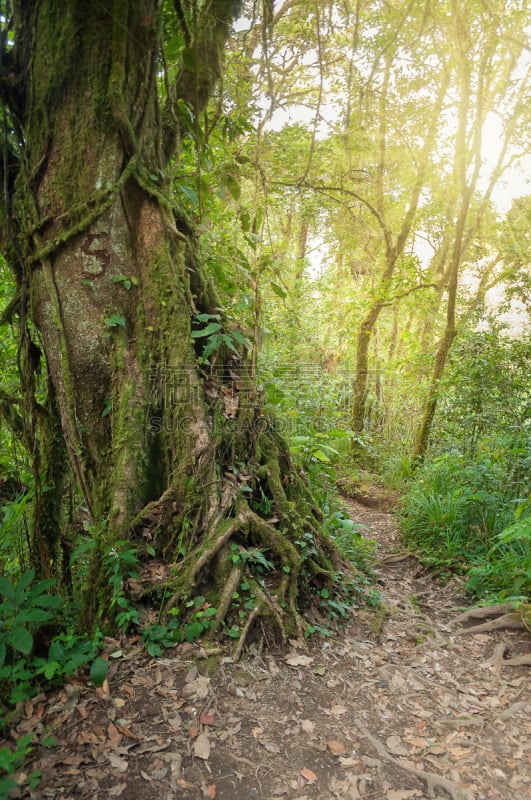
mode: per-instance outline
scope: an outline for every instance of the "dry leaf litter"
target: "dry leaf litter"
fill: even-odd
[[[422,800],[426,798],[461,800],[522,800],[531,796],[531,706],[528,689],[529,637],[528,631],[461,613],[467,603],[457,582],[443,585],[427,574],[414,558],[400,552],[396,522],[389,513],[352,502],[352,518],[368,526],[368,535],[379,541],[378,584],[385,602],[379,612],[357,609],[342,635],[304,648],[293,642],[290,652],[275,655],[254,649],[237,665],[222,654],[213,673],[208,673],[200,646],[182,644],[156,661],[133,651],[111,665],[108,680],[97,689],[80,679],[69,682],[60,692],[28,701],[10,733],[11,740],[29,732],[54,735],[58,746],[44,750],[23,769],[43,771],[38,789],[11,791],[9,798],[43,800],[122,798],[126,800],[212,799],[225,800]],[[119,645],[109,642],[109,653]]]

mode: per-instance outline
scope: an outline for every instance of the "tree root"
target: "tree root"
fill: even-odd
[[[515,611],[514,603],[505,603],[496,605],[470,609],[460,615],[454,619],[454,623],[464,623],[474,619],[483,619],[487,617],[500,616]]]
[[[503,658],[510,648],[510,645],[506,642],[500,642],[495,649],[493,655],[489,661],[485,662],[485,666],[493,666],[497,675],[500,675],[502,666],[531,666],[531,653],[527,653],[507,659]]]
[[[332,588],[336,579],[334,567],[337,555],[333,543],[326,540],[326,534],[316,528],[313,540],[315,544],[314,556],[303,561],[300,551],[293,542],[309,528],[302,519],[296,519],[290,536],[286,530],[274,526],[279,522],[276,518],[270,522],[260,517],[244,500],[240,500],[231,517],[223,518],[219,515],[212,521],[209,534],[179,562],[174,566],[174,577],[169,580],[172,590],[164,606],[165,614],[197,595],[206,595],[207,602],[217,610],[208,630],[208,638],[212,640],[226,623],[241,625],[240,634],[233,656],[236,661],[241,655],[251,630],[259,618],[267,619],[279,633],[284,643],[291,635],[303,640],[307,624],[299,609],[307,595],[318,592],[325,587]],[[248,605],[244,615],[238,596],[241,583],[246,583],[246,598],[255,600],[253,606]]]
[[[313,496],[302,471],[293,465],[285,444],[275,432],[241,433],[236,422],[230,436],[213,445],[202,467],[200,481],[194,471],[194,484],[179,502],[182,481],[145,506],[133,519],[129,534],[154,543],[165,562],[174,559],[165,582],[163,615],[178,607],[185,625],[188,613],[212,642],[217,635],[234,637],[235,655],[240,656],[258,619],[264,621],[263,632],[267,636],[267,627],[285,643],[291,636],[303,640],[309,624],[302,614],[303,608],[309,608],[322,597],[333,597],[342,595],[341,581],[345,580],[345,598],[350,570],[337,546],[323,524],[323,514]],[[245,468],[224,470],[223,464],[245,463]]]
[[[402,562],[410,558],[414,558],[414,554],[410,552],[402,552],[404,553],[389,554],[378,558],[376,562],[376,566],[383,566],[389,564],[394,564]]]
[[[445,790],[453,800],[473,800],[471,793],[466,791],[460,787],[454,782],[444,777],[434,773],[412,767],[406,764],[401,760],[391,755],[382,742],[371,734],[364,725],[363,725],[355,718],[354,723],[363,737],[368,739],[382,758],[390,763],[423,781],[426,785],[429,796],[434,798],[437,788]]]
[[[502,663],[503,666],[531,666],[531,653],[527,653],[519,656],[516,656],[510,659],[504,659]]]
[[[491,620],[485,623],[462,629],[456,632],[456,635],[465,635],[489,632],[506,628],[521,629],[526,629],[525,623],[521,616],[516,612],[512,612],[504,615],[496,619]]]

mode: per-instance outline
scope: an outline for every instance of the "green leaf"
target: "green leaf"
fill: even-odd
[[[40,783],[42,776],[42,772],[39,770],[37,770],[31,773],[30,773],[26,780],[28,785],[30,789],[35,789]]]
[[[250,213],[246,210],[242,210],[240,213],[240,221],[242,229],[245,233],[249,232],[250,228]]]
[[[234,200],[239,200],[241,195],[241,188],[239,183],[233,175],[226,173],[223,177],[223,182],[225,186]]]
[[[122,315],[116,314],[112,314],[111,316],[105,319],[105,325],[108,327],[124,327],[125,329],[126,324],[125,319]]]
[[[0,797],[7,797],[10,790],[16,788],[18,785],[14,779],[10,778],[0,778]]]
[[[324,453],[323,454],[322,450],[316,449],[318,450],[312,450],[311,456],[315,458],[321,462],[325,463],[329,463],[330,461],[329,457]]]
[[[191,187],[185,184],[177,184],[176,188],[190,200],[194,206],[198,206],[199,202],[199,198],[197,192]]]
[[[90,671],[90,679],[95,686],[101,686],[106,678],[108,673],[109,664],[107,660],[101,657],[97,657],[92,663]]]
[[[201,313],[193,316],[193,317],[199,321],[205,322],[208,322],[214,319],[219,321],[221,318],[220,314]]]
[[[205,347],[202,354],[204,358],[207,358],[220,347],[222,339],[222,334],[212,335]]]
[[[50,608],[57,607],[63,604],[63,599],[57,596],[49,595],[41,595],[39,596],[35,596],[33,599],[34,604],[41,607]]]
[[[47,621],[52,618],[52,614],[48,611],[44,609],[40,608],[32,608],[24,612],[23,616],[25,621],[30,622],[34,622],[38,623]]]
[[[58,662],[52,661],[47,664],[44,670],[44,674],[47,680],[51,680],[56,673],[60,671],[60,666]]]
[[[250,345],[249,341],[240,331],[236,330],[231,330],[231,336],[236,342],[244,347],[248,348]]]
[[[33,645],[33,638],[30,632],[25,628],[21,626],[15,626],[10,632],[7,638],[8,643],[15,649],[25,655],[29,654]]]
[[[227,334],[223,334],[221,338],[227,347],[233,352],[237,355],[240,355],[236,347],[235,346],[233,341],[231,335]]]
[[[40,740],[40,745],[46,747],[53,747],[57,746],[57,740],[54,736],[50,735],[46,735],[43,739]]]
[[[204,328],[196,331],[192,331],[191,335],[193,339],[213,335],[211,334],[215,333],[220,330],[222,326],[219,322],[211,322]]]
[[[17,597],[19,592],[23,592],[29,586],[33,580],[35,576],[35,572],[32,568],[24,573],[20,578],[17,584]]]
[[[0,578],[0,596],[3,596],[13,603],[15,603],[15,591],[12,582],[7,578]]]
[[[278,284],[274,282],[271,282],[271,288],[275,294],[283,299],[287,298],[287,291],[282,287]]]

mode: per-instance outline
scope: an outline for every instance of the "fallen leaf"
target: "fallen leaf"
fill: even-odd
[[[302,720],[301,723],[301,727],[302,731],[308,735],[313,735],[315,727],[314,723],[312,721],[308,720]]]
[[[118,746],[121,735],[115,725],[111,722],[110,722],[107,729],[108,738],[111,745],[114,749]]]
[[[351,767],[358,766],[360,762],[358,758],[354,756],[347,757],[339,757],[338,762],[343,766],[347,767]]]
[[[349,710],[344,705],[337,703],[339,704],[334,704],[330,709],[330,713],[334,715],[335,716],[340,716],[346,713]]]
[[[210,757],[210,740],[206,734],[199,734],[195,740],[193,746],[193,756],[206,760]]]
[[[295,654],[291,654],[284,659],[287,664],[294,667],[301,666],[307,666],[311,664],[315,660],[311,656]]]
[[[120,733],[128,738],[135,740],[139,740],[139,737],[134,734],[133,733],[130,729],[130,728],[124,725],[118,725],[117,727]]]
[[[183,723],[181,715],[177,712],[172,716],[167,718],[167,725],[172,731],[176,731],[183,727]]]
[[[409,738],[405,739],[406,743],[415,747],[423,749],[430,746],[430,742],[427,739],[418,737]]]
[[[210,678],[202,676],[200,676],[184,686],[182,692],[184,696],[189,697],[196,695],[198,698],[203,699],[208,695],[210,688]]]
[[[316,783],[318,779],[316,774],[310,769],[303,769],[300,773],[300,775],[304,780],[307,783],[311,784]]]
[[[193,682],[198,676],[198,670],[197,666],[193,666],[188,672],[185,677],[185,683],[189,684]]]
[[[164,754],[164,760],[170,764],[170,768],[171,772],[174,777],[180,777],[182,772],[182,755],[177,751],[175,751],[170,753]]]
[[[107,679],[105,679],[101,686],[97,686],[95,690],[98,697],[103,700],[107,700],[110,699],[110,689],[109,684]]]
[[[210,726],[214,725],[215,721],[214,713],[205,712],[201,712],[199,719],[200,724]]]
[[[332,755],[337,756],[344,755],[346,752],[346,748],[344,744],[340,741],[336,740],[329,740],[327,743],[328,750]]]
[[[281,752],[281,748],[275,743],[269,741],[263,740],[259,740],[259,742],[267,751],[275,754],[279,754]]]
[[[386,740],[386,745],[389,751],[394,755],[408,755],[408,750],[404,745],[401,738],[396,735],[392,735],[394,736],[389,736]]]
[[[113,768],[117,770],[122,773],[128,770],[128,762],[126,759],[119,756],[113,753],[107,753],[106,756]]]
[[[124,791],[127,787],[127,783],[122,783],[114,786],[107,790],[106,792],[109,796],[114,797],[120,796]]]
[[[216,786],[215,784],[211,784],[206,787],[205,794],[205,796],[210,800],[215,800],[216,796]]]

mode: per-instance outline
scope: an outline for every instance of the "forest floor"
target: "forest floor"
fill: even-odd
[[[458,583],[441,584],[407,554],[401,554],[397,526],[390,512],[351,502],[352,518],[367,526],[367,535],[379,541],[378,586],[384,599],[380,611],[358,609],[340,636],[282,654],[255,652],[236,664],[222,657],[214,671],[209,671],[198,646],[180,645],[157,660],[138,654],[112,664],[108,681],[99,689],[75,680],[53,695],[41,696],[27,703],[11,735],[53,733],[57,746],[39,750],[24,771],[42,770],[42,779],[37,790],[12,790],[12,798],[163,800],[167,798],[235,800],[358,800],[402,800],[430,798],[519,800],[531,796],[531,712],[527,667],[505,662],[529,650],[529,634],[524,630],[487,630],[472,633],[469,626],[485,620],[462,619],[462,609],[468,604]]]

